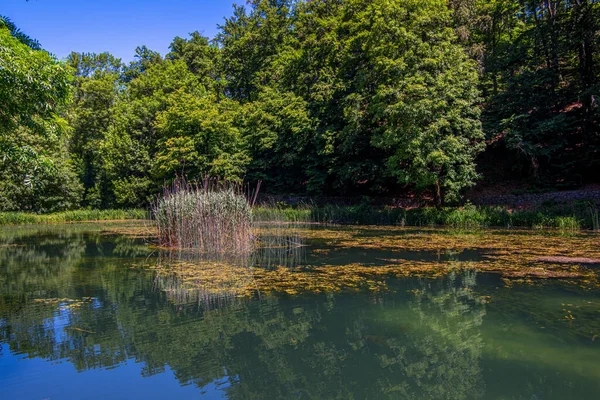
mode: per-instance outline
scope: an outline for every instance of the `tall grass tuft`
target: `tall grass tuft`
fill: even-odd
[[[252,222],[252,211],[251,206],[242,191],[239,185],[228,182],[221,182],[206,179],[200,183],[187,183],[182,178],[174,182],[172,186],[165,188],[163,194],[157,197],[153,205],[153,214],[157,225],[159,244],[164,247],[184,249],[193,249],[202,253],[221,254],[225,253],[238,254],[251,252],[253,247]]]
[[[554,227],[558,229],[562,232],[575,232],[581,230],[581,223],[576,217],[572,216],[567,216],[565,217],[555,217],[555,225]]]

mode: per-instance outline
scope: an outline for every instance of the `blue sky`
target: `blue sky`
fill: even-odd
[[[206,36],[213,37],[217,32],[217,25],[223,23],[224,17],[232,15],[232,3],[245,4],[245,0],[28,0],[0,0],[0,14],[8,17],[25,33],[38,40],[45,49],[62,59],[72,51],[85,52],[97,52],[108,51],[127,62],[132,60],[136,46],[144,45],[164,55],[172,39],[176,36],[187,37],[188,33],[198,30]]]

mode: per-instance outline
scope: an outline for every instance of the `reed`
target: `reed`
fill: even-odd
[[[218,254],[224,253],[235,254],[251,252],[253,247],[252,220],[252,207],[243,192],[241,186],[234,183],[206,179],[201,182],[187,183],[182,179],[178,179],[170,186],[165,188],[162,195],[158,196],[153,205],[153,215],[157,226],[159,244],[164,247],[183,249],[193,249],[200,252]]]

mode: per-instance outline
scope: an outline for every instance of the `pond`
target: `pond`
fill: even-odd
[[[160,399],[164,398],[251,399],[600,399],[600,267],[592,261],[600,258],[600,236],[589,233],[563,235],[557,232],[492,230],[471,232],[425,229],[366,227],[296,227],[281,240],[281,230],[266,226],[258,232],[260,247],[253,256],[210,259],[192,254],[166,252],[153,247],[152,230],[145,223],[128,223],[0,227],[0,383],[2,399]],[[548,256],[587,257],[590,263],[553,263],[543,259]]]

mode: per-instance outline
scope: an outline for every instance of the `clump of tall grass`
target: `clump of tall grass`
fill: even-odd
[[[163,194],[158,196],[153,205],[153,215],[157,226],[159,244],[164,247],[184,249],[193,249],[200,252],[217,254],[222,253],[238,254],[251,252],[253,247],[252,222],[252,209],[240,186],[229,182],[221,182],[206,179],[200,183],[188,183],[182,179],[174,181],[173,185],[164,189]]]
[[[531,227],[535,229],[556,229],[564,233],[570,233],[578,231],[581,229],[581,224],[580,220],[573,216],[547,216],[536,212],[535,222],[532,223]]]

